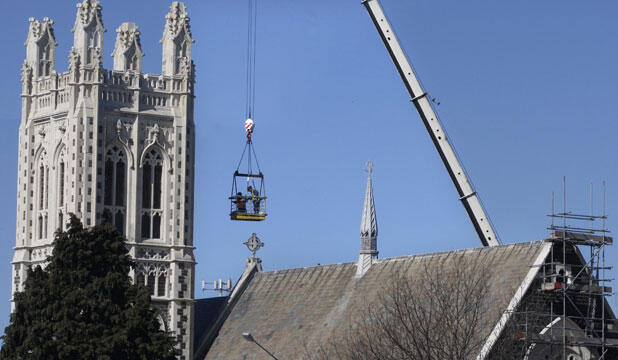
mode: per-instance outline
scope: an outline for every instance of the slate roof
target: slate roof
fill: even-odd
[[[194,352],[196,352],[199,345],[203,342],[204,338],[210,329],[214,324],[224,308],[228,298],[226,295],[221,297],[214,297],[210,298],[196,299],[194,306],[194,325],[193,329],[194,339]]]
[[[308,349],[315,348],[343,330],[358,316],[358,312],[378,297],[378,292],[394,274],[411,277],[424,272],[426,262],[430,271],[446,272],[455,257],[479,258],[493,270],[489,273],[490,295],[494,300],[485,318],[487,322],[479,335],[488,338],[506,309],[513,300],[516,293],[524,291],[520,287],[530,276],[534,276],[536,267],[531,267],[539,257],[548,252],[549,242],[533,242],[429,254],[381,259],[376,262],[362,278],[355,278],[357,263],[347,263],[256,273],[239,296],[211,346],[205,360],[254,359],[268,359],[267,354],[256,350],[256,345],[243,340],[241,333],[250,332],[255,339],[281,359],[302,359]]]

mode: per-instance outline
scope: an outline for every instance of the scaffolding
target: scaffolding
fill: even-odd
[[[552,200],[551,224],[548,228],[550,235],[547,241],[552,243],[550,254],[540,266],[533,294],[524,308],[518,309],[519,325],[518,338],[524,342],[525,359],[560,359],[564,360],[587,359],[615,359],[618,352],[618,323],[607,299],[613,295],[610,285],[611,279],[606,276],[612,266],[606,266],[605,259],[606,246],[612,245],[613,241],[606,226],[607,215],[605,209],[605,183],[603,183],[602,196],[602,215],[594,215],[592,204],[592,186],[591,193],[590,215],[572,213],[566,209],[566,187],[563,183],[563,208],[559,211],[555,211],[553,195]]]

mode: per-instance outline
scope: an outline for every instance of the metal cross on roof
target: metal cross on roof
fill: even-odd
[[[264,243],[260,241],[261,240],[257,237],[256,233],[253,233],[251,237],[245,242],[242,244],[245,244],[250,251],[252,252],[254,258],[257,250],[264,246]]]
[[[366,167],[367,171],[371,176],[373,168],[373,163],[371,161],[367,161],[369,162],[366,162]]]

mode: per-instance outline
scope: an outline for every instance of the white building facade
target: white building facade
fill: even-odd
[[[78,5],[74,29],[74,43],[69,55],[69,71],[62,73],[55,72],[55,42],[52,19],[44,18],[42,22],[31,18],[26,45],[26,59],[22,68],[22,117],[19,132],[17,222],[15,254],[12,263],[13,292],[22,291],[27,268],[44,263],[51,250],[54,232],[64,227],[70,213],[75,214],[87,227],[109,220],[127,237],[130,253],[139,266],[131,275],[135,282],[146,284],[152,296],[153,307],[160,311],[162,324],[175,335],[181,354],[178,359],[191,359],[193,344],[194,257],[193,252],[194,127],[193,114],[194,67],[191,56],[192,40],[187,11],[183,3],[173,2],[167,15],[162,41],[162,74],[142,74],[140,32],[134,23],[123,23],[117,30],[113,70],[103,69],[102,56],[104,29],[98,0],[85,0]]]

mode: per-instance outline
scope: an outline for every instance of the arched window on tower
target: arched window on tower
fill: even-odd
[[[38,228],[39,232],[38,234],[38,238],[40,241],[43,237],[43,217],[44,216],[40,215],[38,217]]]
[[[51,60],[50,47],[49,43],[45,43],[45,44],[41,46],[40,50],[39,65],[39,75],[42,76],[46,76],[50,75],[51,69]]]
[[[166,274],[161,274],[158,276],[157,283],[157,296],[165,296],[166,294]]]
[[[45,199],[44,201],[45,185],[46,180],[45,175],[45,167],[42,162],[39,167],[39,210],[43,210],[44,209],[44,205]]]
[[[165,297],[167,293],[167,278],[168,270],[167,266],[160,264],[150,264],[147,263],[140,265],[136,271],[135,280],[135,284],[145,285],[151,296],[161,297]]]
[[[128,70],[133,70],[133,71],[137,70],[138,57],[134,49],[132,51],[127,54],[125,54],[127,67]]]
[[[187,58],[187,51],[188,45],[186,39],[182,38],[184,39],[179,43],[177,43],[176,64],[176,73],[180,72],[182,63],[185,58]]]
[[[56,180],[57,188],[57,193],[56,200],[57,198],[58,218],[57,227],[60,231],[64,231],[64,226],[63,211],[65,210],[64,206],[65,194],[65,164],[64,159],[65,158],[61,157],[58,164],[57,169],[57,182]]]
[[[59,207],[63,206],[64,202],[65,182],[65,165],[64,160],[61,160],[61,161],[58,168],[59,168],[58,179],[58,205]]]
[[[107,210],[111,215],[111,220],[119,232],[124,235],[125,234],[126,196],[126,175],[127,169],[125,152],[117,146],[113,146],[107,150],[105,157],[104,194],[104,210]]]
[[[155,275],[154,273],[150,273],[147,278],[147,283],[146,285],[148,289],[151,296],[155,295]]]
[[[91,64],[94,62],[95,54],[95,48],[99,47],[99,36],[98,31],[94,31],[90,36],[88,40],[87,58],[86,61],[87,64]]]
[[[145,155],[142,168],[142,210],[141,214],[142,218],[142,239],[161,239],[161,234],[162,200],[162,179],[163,163],[161,154],[157,151],[152,149]]]
[[[38,160],[37,173],[38,184],[36,197],[37,209],[36,219],[38,232],[38,239],[42,240],[47,238],[48,207],[49,203],[48,201],[49,191],[49,167],[46,162],[46,152],[43,152]]]
[[[143,285],[145,285],[145,278],[143,273],[142,272],[138,272],[136,276],[136,284]]]

